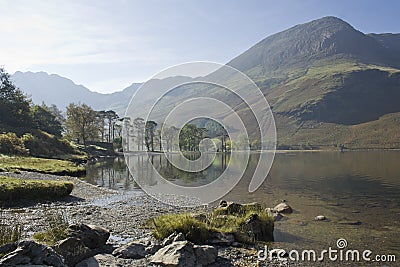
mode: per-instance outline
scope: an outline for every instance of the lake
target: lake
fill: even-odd
[[[336,239],[343,238],[347,240],[349,249],[369,249],[376,253],[389,253],[398,254],[400,250],[400,151],[330,152],[299,152],[277,153],[269,175],[260,188],[252,193],[247,193],[250,177],[259,156],[259,153],[252,153],[244,177],[224,199],[243,203],[257,201],[271,208],[283,199],[295,210],[287,219],[275,223],[275,242],[271,245],[276,248],[293,249],[306,248],[320,250],[336,246]],[[127,169],[124,158],[101,159],[96,165],[88,166],[86,180],[94,184],[127,192],[138,192],[139,190]],[[165,161],[162,155],[153,155],[151,159],[153,166],[173,183],[186,186],[204,185],[212,181],[222,173],[230,161],[230,154],[218,154],[211,166],[200,173],[185,173],[176,169]],[[128,159],[136,163],[133,175],[147,175],[148,163],[147,156],[132,155]],[[313,221],[316,215],[323,215],[327,217],[327,221]]]

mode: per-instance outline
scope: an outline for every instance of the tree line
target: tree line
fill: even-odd
[[[164,149],[168,151],[200,151],[201,139],[211,138],[216,146],[216,150],[220,152],[228,152],[233,149],[242,149],[249,140],[243,136],[233,145],[225,128],[216,121],[208,119],[197,119],[185,125],[180,129],[174,126],[167,126],[152,120],[146,121],[142,118],[121,118],[114,110],[103,110],[97,111],[85,104],[69,103],[64,114],[56,105],[47,105],[43,103],[39,105],[33,104],[30,98],[23,94],[12,82],[9,75],[0,67],[0,132],[9,129],[37,129],[48,133],[57,138],[65,138],[78,144],[86,145],[90,142],[97,141],[114,143],[116,148],[122,149],[122,130],[125,129],[124,150],[129,151],[160,151]],[[251,149],[259,149],[260,142],[252,139]],[[211,149],[208,147],[201,147],[205,150]]]

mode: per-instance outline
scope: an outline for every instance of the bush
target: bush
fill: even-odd
[[[68,196],[72,191],[74,186],[72,182],[64,181],[42,180],[27,180],[15,178],[0,176],[0,201],[4,201],[24,199],[43,199],[60,198]]]
[[[29,150],[25,148],[24,142],[24,138],[18,138],[18,137],[15,133],[9,132],[10,133],[6,133],[0,134],[0,152],[1,154],[14,155],[28,155],[29,151]],[[29,136],[24,137],[29,139]]]

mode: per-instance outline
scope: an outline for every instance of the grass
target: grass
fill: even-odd
[[[0,211],[0,246],[10,243],[12,243],[17,241],[21,239],[22,231],[22,226],[19,224],[9,225],[5,222],[3,218],[2,211]],[[2,255],[0,253],[0,259]]]
[[[149,220],[147,224],[153,228],[153,234],[155,238],[161,240],[167,237],[171,234],[175,232],[183,233],[188,240],[199,244],[204,244],[216,233],[234,234],[237,240],[239,236],[245,236],[250,238],[242,238],[241,242],[252,243],[258,239],[254,236],[249,236],[249,231],[244,227],[244,223],[252,216],[257,215],[264,226],[271,231],[273,230],[273,219],[261,208],[243,205],[240,209],[232,212],[222,208],[218,208],[212,212],[207,214],[200,219],[196,216],[190,213],[172,214],[163,215]]]
[[[62,175],[81,176],[86,172],[84,167],[78,166],[71,162],[66,160],[50,159],[27,157],[5,156],[0,156],[0,171],[9,171],[7,172],[24,171],[37,172],[42,173],[58,175]]]
[[[73,183],[66,181],[42,180],[27,180],[15,178],[0,176],[0,201],[5,201],[23,199],[38,199],[61,198],[69,195],[73,189]]]
[[[54,245],[54,244],[63,239],[67,238],[69,225],[65,215],[62,213],[46,213],[47,229],[44,231],[35,233],[33,236],[33,239],[41,243],[44,243],[50,246]]]

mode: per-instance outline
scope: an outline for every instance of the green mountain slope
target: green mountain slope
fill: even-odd
[[[400,52],[400,34],[364,34],[356,30],[349,24],[335,17],[326,17],[312,22],[299,25],[266,38],[228,63],[247,74],[257,83],[269,102],[275,115],[278,129],[278,142],[281,147],[322,147],[343,144],[351,148],[400,147],[400,137],[394,133],[400,129],[400,122],[392,118],[400,118]]]

